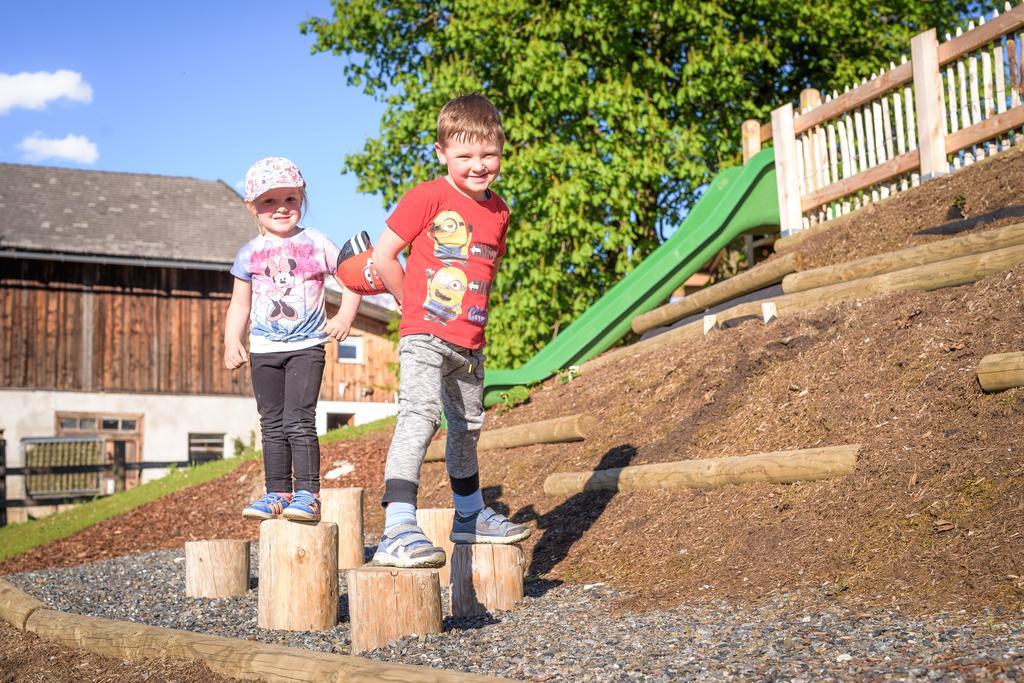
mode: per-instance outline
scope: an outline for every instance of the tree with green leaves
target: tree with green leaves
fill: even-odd
[[[643,259],[680,222],[707,182],[722,169],[740,162],[739,129],[744,118],[766,120],[772,108],[797,99],[801,88],[841,89],[886,68],[908,50],[911,36],[934,26],[945,32],[979,4],[960,0],[846,0],[842,2],[754,0],[585,0],[544,3],[531,0],[334,0],[334,18],[312,18],[300,30],[315,37],[314,51],[346,56],[346,82],[387,103],[378,138],[368,140],[362,151],[345,158],[345,169],[358,175],[360,191],[380,194],[388,207],[413,185],[442,173],[432,150],[438,109],[451,97],[481,91],[502,110],[507,139],[501,179],[495,187],[512,208],[508,248],[493,291],[488,350],[492,367],[513,367],[525,361]]]

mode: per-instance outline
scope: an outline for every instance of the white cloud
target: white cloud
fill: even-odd
[[[61,139],[45,138],[39,133],[34,133],[20,142],[18,147],[23,153],[23,157],[26,161],[37,162],[49,159],[62,159],[84,164],[93,164],[99,157],[97,146],[85,136],[69,134]]]
[[[89,103],[92,99],[92,88],[82,77],[80,73],[67,70],[59,70],[55,72],[22,72],[15,75],[0,73],[0,115],[6,114],[14,108],[19,107],[35,110],[43,110],[51,101],[63,98],[83,103]]]

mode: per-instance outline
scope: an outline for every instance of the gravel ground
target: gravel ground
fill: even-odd
[[[406,638],[368,654],[375,659],[540,681],[808,680],[1024,680],[1024,621],[1020,612],[944,613],[915,618],[894,610],[866,610],[822,595],[776,595],[755,606],[705,603],[638,614],[617,614],[625,597],[604,585],[558,585],[543,580],[528,583],[523,606],[511,612],[474,618],[445,618],[445,634]],[[5,578],[59,610],[324,651],[348,653],[349,644],[344,575],[341,582],[342,624],[326,632],[284,632],[256,628],[256,581],[246,596],[221,600],[185,599],[183,551],[157,551],[74,567],[10,575]]]

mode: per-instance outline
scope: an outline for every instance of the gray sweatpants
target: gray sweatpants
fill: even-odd
[[[476,476],[478,471],[477,444],[484,417],[482,400],[485,356],[481,350],[472,350],[450,343],[428,334],[414,334],[401,337],[398,347],[400,370],[399,411],[397,424],[385,465],[385,494],[382,502],[407,502],[415,505],[422,463],[429,443],[440,425],[442,405],[447,423],[446,466],[451,479],[458,480]]]

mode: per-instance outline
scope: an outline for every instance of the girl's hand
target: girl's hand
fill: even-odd
[[[349,334],[351,326],[351,322],[344,319],[343,315],[339,313],[328,321],[326,325],[326,332],[328,337],[340,342],[345,340]]]
[[[226,343],[224,356],[225,366],[230,370],[234,370],[246,363],[248,359],[244,346],[240,341]]]

